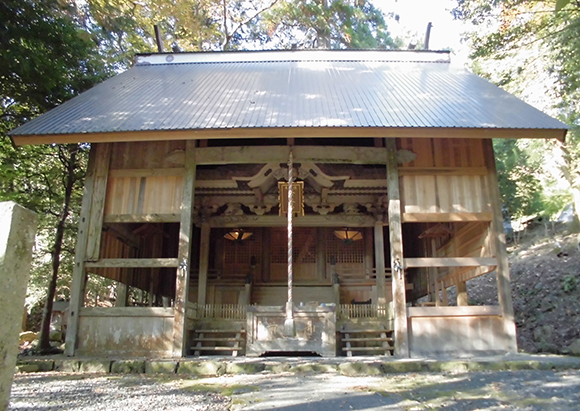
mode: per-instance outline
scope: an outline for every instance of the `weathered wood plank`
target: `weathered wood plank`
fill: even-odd
[[[86,279],[85,266],[85,258],[93,190],[94,185],[96,160],[96,146],[91,148],[89,158],[82,203],[75,252],[69,311],[67,326],[65,353],[68,356],[74,356],[77,346],[77,339],[79,320],[79,313],[84,301],[84,295]]]
[[[499,189],[497,172],[495,162],[495,158],[491,139],[483,141],[486,165],[489,171],[488,180],[491,204],[494,215],[491,225],[492,240],[492,247],[497,260],[496,277],[499,303],[502,309],[505,331],[509,339],[509,352],[517,352],[516,327],[510,285],[510,279],[509,264],[506,246],[506,239],[503,224],[501,205],[501,198]]]
[[[406,312],[406,295],[405,274],[403,270],[398,270],[404,264],[401,210],[399,186],[399,178],[396,153],[396,140],[387,138],[384,143],[387,149],[387,170],[388,198],[389,202],[388,209],[389,230],[391,253],[391,258],[392,286],[394,309],[394,324],[395,354],[402,357],[409,357],[409,347]]]
[[[289,146],[269,146],[265,147],[253,146],[241,146],[239,147],[216,147],[198,148],[196,152],[196,163],[200,165],[213,164],[246,164],[276,162],[286,162],[289,154]],[[349,147],[321,146],[293,146],[294,161],[299,162],[365,164],[385,164],[385,149],[374,147]]]
[[[416,175],[437,175],[460,176],[468,176],[487,175],[487,169],[484,167],[400,167],[399,172],[401,176]]]
[[[449,307],[408,307],[407,309],[409,317],[451,317],[474,316],[502,316],[502,311],[500,306],[473,306]]]
[[[109,259],[103,259],[93,262],[85,262],[85,268],[118,268],[116,267],[125,268],[171,268],[178,267],[179,263],[177,258],[114,258]]]
[[[89,261],[94,261],[99,258],[102,229],[107,189],[108,174],[111,157],[112,144],[96,144],[95,174],[93,186],[92,201],[90,209],[90,213],[87,240],[85,260]]]
[[[488,257],[448,257],[444,258],[434,257],[422,257],[418,258],[405,258],[405,268],[430,267],[466,267],[489,266],[495,266],[499,263],[496,258]]]
[[[325,216],[317,215],[296,216],[293,221],[293,225],[297,227],[351,227],[355,228],[360,227],[374,227],[375,220],[372,216],[358,215],[352,217],[339,215],[327,215]],[[226,216],[210,217],[209,220],[211,227],[226,227],[230,228],[249,227],[280,227],[288,225],[286,219],[282,216],[266,215],[262,216],[254,215],[245,215],[243,216]]]
[[[173,310],[172,308],[156,307],[87,307],[81,309],[80,316],[85,317],[166,317],[170,318],[174,316]]]
[[[185,169],[180,167],[181,168],[164,168],[142,169],[111,169],[109,173],[110,177],[114,178],[143,177],[155,177],[178,176],[183,176],[185,172]]]
[[[171,213],[166,214],[114,214],[108,215],[104,217],[104,223],[152,223],[175,222],[179,222],[181,218],[179,214]]]
[[[459,212],[455,213],[403,213],[403,222],[448,222],[491,221],[493,217],[493,213],[489,212],[474,213],[468,212]]]
[[[201,227],[200,244],[199,274],[198,283],[198,295],[197,304],[202,306],[206,304],[207,283],[208,277],[209,256],[210,246],[210,239],[211,227],[208,222],[204,222]]]
[[[173,355],[177,357],[182,357],[187,355],[186,327],[186,316],[189,287],[189,283],[191,263],[191,246],[193,230],[193,211],[196,173],[195,152],[195,141],[186,141],[185,172],[184,176],[180,224],[178,256],[179,265],[177,271],[176,279],[173,334]]]

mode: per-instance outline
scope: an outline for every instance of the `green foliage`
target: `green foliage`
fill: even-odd
[[[61,267],[65,275],[59,278],[57,297],[63,298],[67,296],[72,263],[76,225],[88,148],[81,146],[72,160],[66,146],[56,145],[14,147],[6,135],[7,131],[52,108],[86,89],[107,75],[94,42],[75,17],[73,9],[61,7],[58,2],[50,0],[6,0],[0,4],[0,42],[0,110],[0,200],[13,200],[38,213],[39,217],[39,227],[29,291],[29,304],[35,304],[42,299],[46,292],[46,286],[53,273],[53,257],[62,257]],[[73,188],[71,200],[72,214],[63,214],[68,167],[72,167]],[[66,233],[60,246],[56,228],[61,220]]]
[[[578,286],[578,280],[575,275],[566,275],[562,280],[562,290],[567,293],[570,293],[576,290]]]
[[[477,0],[459,0],[453,12],[457,18],[469,21],[477,27],[470,35],[474,66],[490,80],[534,105],[567,123],[571,128],[564,144],[553,142],[526,145],[520,149],[527,156],[521,160],[524,168],[530,159],[541,166],[534,173],[540,184],[541,196],[545,212],[550,215],[566,199],[573,198],[577,216],[580,211],[580,136],[578,129],[580,122],[580,54],[580,6],[579,2],[557,1],[554,12],[554,1],[499,0],[489,1]],[[512,183],[511,192],[504,192],[504,196],[510,196],[514,185],[531,188],[529,176],[510,172],[511,176],[503,177]],[[563,192],[561,181],[567,182],[567,192]],[[525,202],[520,205],[525,208],[530,204]],[[510,171],[510,163],[503,168]],[[511,208],[520,206],[512,202]],[[522,209],[519,214],[528,213]]]
[[[518,140],[514,139],[505,139],[501,140],[494,140],[494,150],[496,154],[497,169],[501,195],[504,209],[510,217],[515,218],[536,214],[542,211],[543,206],[540,193],[540,183],[535,174],[537,164],[533,164],[530,158],[526,154],[518,145]]]
[[[289,48],[291,44],[300,43],[306,34],[313,30],[319,46],[334,49],[395,49],[398,45],[388,34],[386,24],[382,13],[373,6],[370,2],[362,0],[353,3],[345,0],[336,0],[331,2],[326,6],[323,0],[312,1],[296,0],[288,2],[283,2],[266,13],[263,18],[263,23],[267,28],[270,40],[280,44],[284,48]]]

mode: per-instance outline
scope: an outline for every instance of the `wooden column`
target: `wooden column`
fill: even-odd
[[[67,325],[65,352],[66,356],[74,356],[76,348],[76,343],[78,331],[79,312],[84,302],[85,284],[86,280],[85,265],[85,261],[89,223],[95,178],[95,173],[97,157],[97,150],[98,144],[94,144],[91,148],[90,152],[87,172],[85,180],[81,212],[79,223],[75,253],[69,310]]]
[[[210,239],[211,228],[208,222],[203,222],[201,226],[200,245],[199,275],[198,288],[198,305],[205,305],[206,303],[208,268],[209,257]]]
[[[317,279],[322,280],[327,279],[326,260],[326,235],[325,228],[318,227],[316,232],[317,238]]]
[[[492,237],[492,248],[497,259],[496,276],[499,303],[501,307],[504,324],[504,330],[509,339],[508,352],[517,352],[516,330],[513,306],[511,294],[509,266],[508,257],[506,247],[506,239],[503,224],[503,220],[501,208],[501,198],[500,194],[494,153],[491,139],[483,140],[486,165],[488,172],[488,184],[490,199],[493,215],[493,219],[490,225],[490,229]]]
[[[173,346],[173,356],[180,357],[187,355],[186,320],[186,315],[189,287],[189,282],[191,262],[191,245],[193,226],[192,217],[196,174],[195,153],[195,141],[186,141],[185,166],[185,172],[184,176],[180,224],[178,257],[179,265],[177,269],[175,294],[174,313]]]
[[[398,169],[396,151],[396,141],[392,138],[386,138],[385,143],[387,150],[387,186],[389,203],[388,208],[389,232],[391,256],[392,284],[394,317],[395,355],[402,357],[409,357],[406,298],[405,275],[404,271],[403,250],[402,225],[400,199]]]
[[[456,284],[457,294],[457,305],[460,306],[468,306],[468,295],[467,291],[466,282],[462,281],[461,281]]]
[[[116,296],[115,307],[127,307],[128,288],[127,284],[120,282],[117,284],[116,291]]]
[[[365,270],[367,278],[372,274],[372,270],[374,265],[373,256],[373,229],[370,227],[364,227],[364,235],[363,239],[364,243],[364,262]]]
[[[88,230],[85,261],[96,261],[99,259],[104,213],[106,198],[107,185],[112,148],[112,144],[108,143],[101,143],[96,145],[96,161],[93,191]]]
[[[373,304],[386,305],[385,275],[385,266],[384,243],[383,225],[382,221],[377,221],[374,226],[374,245],[375,257],[376,279],[376,301],[373,301]]]

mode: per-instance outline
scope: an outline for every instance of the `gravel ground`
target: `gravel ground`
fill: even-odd
[[[183,411],[187,410],[195,411],[200,410],[217,411],[230,410],[230,398],[211,391],[196,391],[180,387],[181,381],[174,378],[166,379],[148,377],[136,375],[114,376],[62,375],[64,374],[40,374],[16,375],[12,387],[10,404],[8,410],[63,411],[67,410],[90,411],[115,410],[126,411],[168,410]]]
[[[126,410],[267,410],[290,411],[314,410],[319,411],[362,410],[368,411],[391,410],[497,411],[502,410],[526,411],[547,410],[565,411],[580,410],[580,370],[563,371],[537,371],[393,374],[387,377],[371,376],[349,377],[331,373],[321,374],[262,374],[227,376],[195,379],[176,376],[107,375],[103,376],[52,374],[22,374],[15,376],[9,410]]]

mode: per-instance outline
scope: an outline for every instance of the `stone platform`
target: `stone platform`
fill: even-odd
[[[205,357],[170,359],[122,358],[71,358],[63,356],[22,358],[18,360],[17,371],[22,373],[37,372],[136,374],[177,374],[209,377],[215,376],[241,374],[318,373],[334,373],[351,376],[358,375],[383,375],[395,373],[420,372],[459,372],[484,371],[553,370],[580,369],[580,357],[547,355],[509,354],[501,356],[461,359],[399,359],[391,357],[373,357],[329,358],[307,357],[290,358],[286,357],[256,358],[238,357],[239,358],[210,356]]]

